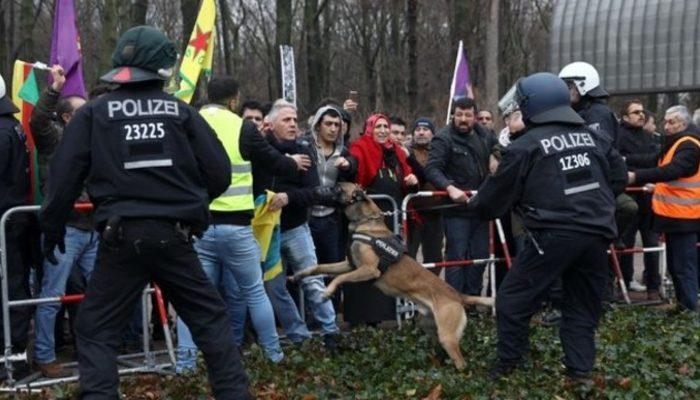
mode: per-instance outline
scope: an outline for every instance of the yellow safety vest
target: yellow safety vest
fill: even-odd
[[[250,162],[244,160],[241,155],[239,147],[239,141],[243,120],[238,116],[224,107],[216,104],[203,106],[200,113],[213,129],[224,147],[231,161],[232,176],[229,188],[219,197],[210,202],[210,210],[224,212],[254,210],[253,179]]]

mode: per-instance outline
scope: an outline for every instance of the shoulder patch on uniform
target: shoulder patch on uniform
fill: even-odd
[[[14,128],[15,132],[21,141],[24,142],[26,139],[26,135],[21,125],[20,124],[16,124]]]
[[[600,128],[600,123],[596,122],[597,123],[588,124],[587,127],[597,132],[600,131],[601,127]]]

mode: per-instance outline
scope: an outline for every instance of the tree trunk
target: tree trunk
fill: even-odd
[[[454,49],[454,53],[456,53],[459,40],[466,40],[468,33],[468,28],[471,24],[468,22],[470,21],[469,14],[469,5],[467,0],[448,0],[448,4],[451,11],[449,14],[452,19],[450,22],[450,33],[451,43]]]
[[[274,58],[276,62],[273,69],[275,77],[272,82],[276,84],[272,91],[276,97],[281,97],[282,94],[281,65],[279,50],[279,45],[291,45],[292,17],[292,0],[276,0],[276,44],[273,50],[275,54]]]
[[[182,18],[183,25],[182,36],[182,49],[181,54],[184,54],[188,44],[190,36],[194,28],[194,27],[198,13],[199,0],[181,0],[180,6]]]
[[[9,54],[9,40],[0,40],[0,75],[9,80],[10,73],[9,73],[11,69],[10,65]],[[7,9],[4,6],[0,6],[0,37],[7,38],[11,37],[8,31],[8,25],[6,22]]]
[[[307,106],[314,107],[319,102],[323,95],[323,89],[325,86],[323,42],[321,34],[319,16],[320,11],[319,8],[318,0],[306,0],[304,10],[304,22],[306,37],[305,43],[306,49],[306,61],[308,92]]]
[[[148,0],[134,0],[131,7],[131,18],[132,26],[141,25],[146,25],[146,18],[148,7]]]
[[[408,62],[408,88],[409,112],[411,116],[415,116],[417,105],[418,86],[417,71],[417,37],[416,33],[418,8],[418,0],[407,0],[407,8],[406,12],[408,52],[407,56]]]
[[[29,60],[35,58],[33,53],[34,47],[33,33],[34,21],[34,1],[25,1],[21,3],[20,16],[20,22],[21,30],[20,41],[21,39],[18,55],[19,58]]]
[[[384,105],[391,108],[396,111],[400,108],[398,102],[403,97],[404,87],[402,76],[405,74],[404,67],[405,60],[403,56],[401,36],[401,17],[403,14],[403,0],[392,0],[387,7],[388,13],[388,32],[387,49],[381,54],[382,60],[377,74],[380,82],[380,86],[382,90],[382,98]],[[383,31],[383,24],[376,23],[376,29]]]
[[[221,16],[220,14],[221,29],[220,36],[222,41],[221,46],[223,50],[223,57],[225,73],[229,75],[233,74],[233,62],[231,54],[231,34],[229,25],[233,25],[231,19],[231,11],[227,0],[220,0],[220,4]]]
[[[120,0],[105,0],[103,7],[101,10],[101,20],[102,24],[100,34],[100,46],[97,46],[100,50],[99,64],[98,71],[106,71],[110,69],[111,65],[111,55],[115,48],[118,37],[118,20],[114,17],[118,15],[118,11]]]
[[[498,45],[499,33],[499,0],[490,0],[489,19],[487,26],[486,38],[485,71],[485,94],[482,108],[489,110],[495,116],[497,111],[492,109],[497,104],[499,92],[498,81],[499,59],[499,49]]]

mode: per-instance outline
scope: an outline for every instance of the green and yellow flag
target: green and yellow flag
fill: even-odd
[[[180,82],[179,90],[173,95],[188,103],[192,100],[199,76],[202,71],[208,76],[211,74],[215,37],[215,27],[216,9],[215,0],[203,0],[201,6],[199,13],[179,70]]]
[[[280,226],[281,210],[272,211],[268,208],[275,193],[267,190],[265,194],[259,195],[255,200],[255,204],[254,217],[251,222],[253,233],[261,249],[261,265],[263,272],[263,278],[265,282],[271,280],[284,271],[281,258],[281,230]]]
[[[30,204],[41,204],[42,198],[39,188],[38,167],[38,160],[33,135],[30,129],[29,122],[34,106],[38,100],[40,92],[34,71],[33,64],[25,62],[17,59],[14,64],[12,84],[12,99],[19,111],[16,115],[17,119],[21,122],[23,129],[27,136],[26,143],[29,153],[30,163],[31,191],[28,195]]]

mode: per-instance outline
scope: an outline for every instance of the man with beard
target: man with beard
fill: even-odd
[[[658,152],[653,136],[644,131],[646,120],[644,107],[640,100],[636,99],[625,102],[620,110],[621,120],[618,132],[618,143],[620,154],[625,157],[636,154],[649,154]],[[651,196],[647,193],[637,193],[632,195],[638,206],[638,212],[625,232],[619,232],[622,236],[625,247],[633,247],[635,243],[636,233],[640,232],[644,247],[658,247],[659,235],[651,229],[653,214],[651,208]],[[634,281],[633,255],[625,255],[621,257],[621,267],[625,281],[629,288],[636,291],[647,291],[647,300],[660,300],[659,293],[660,279],[657,252],[644,253],[644,277],[645,287]]]
[[[341,133],[342,125],[342,118],[340,110],[336,106],[328,105],[319,108],[313,118],[311,126],[311,132],[301,140],[302,144],[308,145],[311,149],[311,155],[319,177],[320,187],[331,188],[338,182],[351,180],[357,169],[357,162],[349,153]],[[340,261],[345,258],[345,249],[344,230],[342,215],[337,208],[321,205],[314,205],[311,209],[309,224],[316,249],[316,254],[319,263],[331,263]]]
[[[425,171],[426,177],[437,189],[447,191],[451,200],[456,203],[467,203],[467,191],[477,190],[489,173],[489,160],[496,143],[496,137],[476,123],[476,104],[472,98],[462,97],[453,101],[452,122],[433,139]],[[468,212],[465,207],[457,207],[444,210],[444,225],[446,240],[446,260],[457,260],[487,258],[488,254],[488,221],[480,218],[472,212]],[[446,281],[462,294],[479,295],[482,289],[482,282],[485,265],[451,268],[446,270]]]

